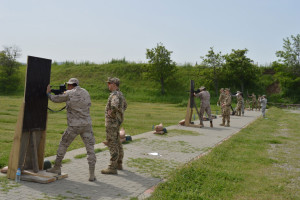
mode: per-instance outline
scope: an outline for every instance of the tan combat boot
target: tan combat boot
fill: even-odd
[[[225,126],[225,120],[222,120],[222,124],[219,125],[221,126]]]
[[[228,123],[224,126],[226,127],[230,127],[230,122],[226,122]]]
[[[200,120],[200,128],[204,127],[203,121]]]
[[[117,169],[109,167],[107,169],[101,170],[101,173],[104,174],[118,174],[117,171]]]
[[[90,166],[89,168],[90,178],[89,176],[89,181],[93,182],[94,180],[95,182],[96,178],[94,174],[95,170],[95,166]]]
[[[213,123],[214,122],[210,121],[210,127],[213,128]]]
[[[61,175],[61,167],[57,165],[55,165],[55,166],[51,168],[46,170],[46,172],[54,173],[60,175]]]

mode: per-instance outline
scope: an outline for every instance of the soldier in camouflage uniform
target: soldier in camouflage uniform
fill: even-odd
[[[110,160],[110,164],[107,169],[101,171],[102,174],[117,174],[117,170],[123,170],[122,163],[124,153],[119,133],[120,127],[124,119],[124,112],[127,108],[127,104],[125,98],[122,93],[119,89],[119,84],[120,82],[118,78],[108,78],[107,84],[110,91],[111,91],[106,107],[105,113],[105,117],[106,135],[107,145],[109,149],[111,158]]]
[[[267,102],[267,100],[266,95],[262,95],[261,99],[260,100],[261,107],[262,111],[263,118],[265,118],[265,113]]]
[[[84,143],[86,148],[90,174],[89,181],[95,181],[96,179],[95,175],[94,175],[96,159],[94,148],[95,140],[92,128],[92,123],[89,111],[91,104],[90,96],[88,92],[84,89],[79,86],[79,81],[75,78],[71,78],[67,83],[68,90],[64,93],[59,95],[51,95],[51,89],[49,84],[47,90],[47,95],[50,100],[56,103],[66,102],[67,118],[68,127],[62,136],[58,149],[54,167],[46,171],[49,172],[61,174],[61,164],[67,150],[69,146],[76,137],[78,135],[80,135]]]
[[[262,98],[261,95],[258,95],[257,104],[257,108],[259,112],[261,108],[261,104],[260,103]]]
[[[230,125],[230,118],[231,102],[231,98],[230,89],[226,88],[225,91],[226,97],[223,102],[222,105],[223,109],[222,118],[223,116],[222,120],[222,124],[220,124],[220,126],[224,126],[229,127]],[[225,121],[227,121],[227,123],[225,126]]]
[[[217,103],[217,106],[219,106],[222,105],[222,101],[223,102],[225,98],[226,97],[225,92],[223,88],[220,89],[220,94],[219,99]],[[223,113],[223,109],[222,106],[221,107],[221,115]]]
[[[210,127],[213,127],[211,112],[210,103],[210,95],[209,93],[204,86],[201,86],[200,89],[200,93],[194,93],[195,96],[200,98],[201,103],[200,108],[200,127],[204,127],[203,120],[204,111],[206,112],[209,118],[210,122]]]
[[[245,108],[245,103],[244,99],[243,94],[241,91],[240,94],[242,98],[242,105],[241,112],[242,116],[244,116]]]
[[[248,97],[252,98],[252,105],[251,109],[253,112],[254,107],[256,111],[257,109],[257,107],[256,96],[253,92],[251,96]]]
[[[234,115],[239,116],[241,116],[242,109],[243,99],[242,95],[240,93],[242,92],[238,91],[237,90],[236,98],[237,96],[237,101],[236,114]]]

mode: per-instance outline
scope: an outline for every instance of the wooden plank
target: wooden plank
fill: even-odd
[[[45,149],[46,139],[46,130],[42,131],[39,131],[38,135],[40,136],[40,140],[38,144],[39,144],[38,149],[38,160],[39,170],[43,170],[44,164]]]
[[[36,176],[26,175],[22,175],[21,178],[22,181],[27,181],[41,183],[45,184],[50,183],[56,181],[56,178],[54,177],[42,177]]]
[[[30,133],[28,132],[22,132],[22,136],[21,141],[22,141],[20,145],[20,151],[18,167],[19,168],[22,170],[24,169],[25,160],[27,153],[30,140]]]
[[[25,106],[24,101],[21,105],[19,113],[15,131],[12,148],[9,159],[8,168],[7,177],[11,179],[15,179],[16,173],[18,167],[19,161],[19,154],[20,150],[22,133],[23,126],[24,108]]]
[[[54,173],[46,172],[46,170],[42,170],[37,173],[35,173],[31,170],[25,170],[21,173],[27,175],[36,176],[48,178],[55,177],[58,179],[67,178],[68,176],[69,175],[65,173],[61,173],[61,175],[59,175]]]
[[[34,130],[31,134],[31,148],[32,162],[33,172],[37,173],[39,171],[38,160],[37,148],[36,139],[36,133]]]
[[[185,126],[189,125],[191,121],[192,111],[192,109],[190,107],[190,98],[188,102],[187,109],[185,119]]]

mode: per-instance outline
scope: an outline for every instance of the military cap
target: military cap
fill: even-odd
[[[239,91],[235,92],[238,93],[242,93]]]
[[[220,88],[220,90],[224,90],[224,88]]]
[[[264,97],[266,97],[266,95],[261,95]]]
[[[203,90],[206,88],[203,86],[202,86],[198,89]]]
[[[72,84],[76,84],[79,85],[79,82],[77,78],[71,78],[71,80],[70,78],[68,82],[65,83],[72,85]]]
[[[120,83],[120,80],[118,78],[114,77],[113,78],[109,77],[107,78],[109,79],[105,82],[109,83],[113,83],[117,85],[117,87]]]
[[[230,91],[230,88],[225,88],[225,92],[226,90],[229,91]]]

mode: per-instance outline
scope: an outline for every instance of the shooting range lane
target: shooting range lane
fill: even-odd
[[[62,172],[67,173],[70,177],[47,184],[43,184],[21,181],[21,186],[11,189],[6,193],[0,192],[0,199],[43,199],[47,197],[56,197],[60,195],[65,197],[81,199],[85,198],[96,199],[130,199],[130,197],[138,197],[142,199],[150,195],[147,190],[163,181],[159,178],[155,178],[150,175],[143,172],[138,168],[127,166],[130,160],[139,158],[156,159],[160,160],[162,164],[166,161],[178,166],[190,161],[198,157],[207,151],[236,133],[259,117],[262,112],[254,111],[246,111],[245,117],[231,116],[231,127],[222,127],[217,125],[221,123],[221,118],[214,119],[215,128],[209,128],[209,121],[204,121],[204,128],[198,128],[181,126],[175,125],[166,127],[168,131],[167,135],[154,135],[153,131],[133,136],[133,142],[125,145],[124,146],[125,155],[124,160],[124,171],[118,171],[118,175],[104,175],[100,173],[101,169],[106,168],[110,158],[108,150],[96,154],[97,158],[96,169],[95,174],[97,178],[97,182],[88,182],[89,173],[86,158],[74,159],[75,155],[86,153],[85,147],[83,148],[67,152],[65,159],[71,159],[71,163],[63,164]],[[175,134],[172,136],[172,129],[178,129],[196,131],[200,135],[185,135]],[[104,144],[95,144],[95,148],[105,148]],[[152,152],[157,152],[160,156],[147,155]],[[45,158],[48,160],[54,160],[55,156]],[[200,120],[195,120],[196,125]]]

